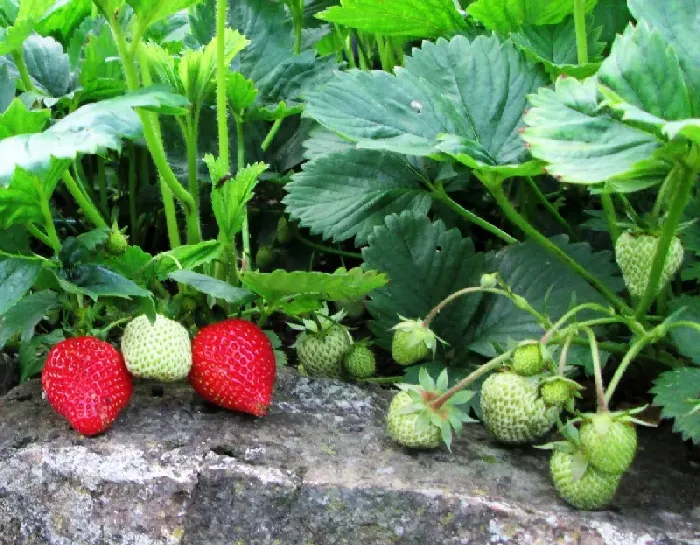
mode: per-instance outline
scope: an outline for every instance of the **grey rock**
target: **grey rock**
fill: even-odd
[[[285,369],[280,375],[270,416],[260,419],[224,411],[203,403],[186,385],[167,385],[162,392],[153,392],[149,384],[138,384],[131,405],[108,432],[94,439],[78,436],[43,400],[39,380],[24,384],[0,400],[0,545],[329,545],[333,544],[482,545],[696,545],[700,544],[698,469],[687,462],[679,438],[660,431],[640,432],[642,449],[609,512],[577,513],[559,500],[547,473],[548,452],[532,449],[505,449],[492,442],[479,424],[468,426],[451,451],[409,452],[396,447],[384,434],[383,419],[391,394],[328,380],[310,380]]]

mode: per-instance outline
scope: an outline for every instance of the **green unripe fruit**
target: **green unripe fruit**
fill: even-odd
[[[291,239],[291,235],[289,226],[286,218],[283,216],[279,218],[277,225],[276,236],[278,241],[282,244],[288,243]]]
[[[614,497],[620,482],[620,476],[601,472],[590,466],[586,470],[578,480],[574,480],[574,455],[556,450],[552,456],[550,463],[550,472],[555,487],[561,496],[568,503],[579,510],[596,510],[604,508],[610,504]]]
[[[121,232],[117,229],[112,229],[109,234],[105,248],[107,252],[111,255],[115,256],[119,256],[123,255],[126,251],[128,244],[127,237]]]
[[[403,412],[409,407],[416,404],[408,392],[401,391],[395,395],[390,405],[387,417],[387,433],[396,442],[406,447],[413,448],[434,448],[439,446],[441,442],[441,429],[419,413]]]
[[[256,254],[255,259],[255,263],[259,270],[268,270],[273,264],[275,260],[276,256],[273,248],[269,246],[260,246]]]
[[[369,378],[373,376],[376,371],[376,361],[373,352],[366,346],[355,344],[348,352],[345,356],[343,362],[345,368],[352,377],[360,379]]]
[[[591,465],[600,471],[615,474],[622,474],[629,468],[635,457],[637,449],[637,432],[635,427],[631,424],[615,420],[612,415],[603,413],[594,415],[581,425],[580,432],[581,447]]]
[[[564,406],[571,397],[571,392],[569,384],[562,380],[554,380],[543,384],[540,389],[540,396],[547,406]]]
[[[540,373],[544,370],[545,362],[542,356],[542,349],[540,343],[536,343],[523,344],[515,350],[512,357],[511,364],[513,371],[522,376],[532,376]]]
[[[343,358],[352,345],[352,340],[346,328],[337,323],[318,333],[307,331],[300,334],[295,343],[298,358],[300,363],[311,377],[339,377],[341,373]]]

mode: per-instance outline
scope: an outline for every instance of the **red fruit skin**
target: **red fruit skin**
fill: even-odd
[[[117,418],[120,413],[128,404],[133,392],[133,383],[122,356],[112,345],[94,337],[74,337],[56,344],[49,352],[42,373],[42,388],[50,405],[80,433],[87,436],[97,435],[107,430]]]
[[[265,333],[254,324],[245,320],[231,319],[201,328],[192,342],[193,362],[189,376],[190,383],[196,392],[208,401],[227,409],[252,414],[256,416],[264,416],[268,411],[276,378],[276,366],[273,348]]]

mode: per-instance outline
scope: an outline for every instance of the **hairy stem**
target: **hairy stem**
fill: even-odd
[[[545,344],[553,337],[562,326],[578,313],[585,310],[597,310],[605,314],[609,314],[611,310],[597,303],[584,303],[571,309],[562,316],[545,334],[541,339],[541,342]]]
[[[242,245],[242,254],[241,258],[243,271],[251,270],[253,266],[250,244],[249,220],[247,206],[243,213],[243,219],[241,231]],[[237,144],[237,166],[239,172],[245,167],[245,149],[244,126],[244,120],[236,116]]]
[[[21,45],[18,49],[13,52],[13,59],[16,66],[20,75],[20,79],[26,92],[30,92],[36,90],[32,82],[24,59],[24,54]]]
[[[454,395],[468,386],[483,375],[499,367],[512,356],[513,350],[506,352],[484,364],[456,384],[439,397],[433,401],[430,405],[433,409],[437,410]]]
[[[354,259],[362,259],[362,254],[358,252],[351,252],[342,250],[328,246],[316,243],[305,238],[297,231],[295,231],[295,237],[301,244],[324,253],[328,253]]]
[[[558,376],[565,377],[565,372],[568,354],[568,351],[573,339],[573,335],[568,335],[563,346],[562,347],[559,360],[558,371]]]
[[[477,226],[494,235],[508,244],[514,244],[519,241],[507,233],[468,210],[464,208],[451,198],[446,192],[442,186],[437,186],[431,192],[431,196],[437,200],[445,204],[467,221]]]
[[[588,64],[588,48],[586,32],[585,7],[585,0],[574,0],[574,16],[575,30],[577,50],[578,64]]]
[[[62,176],[65,185],[78,205],[85,215],[85,216],[96,228],[106,228],[107,224],[94,203],[89,198],[78,186],[76,182],[67,169]]]
[[[39,230],[36,226],[31,223],[27,223],[25,226],[31,235],[33,236],[44,244],[50,247],[55,250],[54,246],[54,242],[49,237]]]
[[[571,239],[578,240],[579,238],[568,223],[559,212],[548,200],[532,177],[529,176],[525,178],[529,186],[540,202],[564,229]]]
[[[602,282],[536,229],[520,215],[507,198],[503,191],[501,180],[491,180],[485,177],[481,180],[493,196],[507,218],[528,236],[562,261],[594,287],[617,309],[625,313],[630,313],[631,309]]]
[[[196,123],[192,123],[188,126],[186,141],[188,164],[188,188],[199,210],[200,197],[199,192],[200,192],[199,185],[197,165],[198,157],[198,137]]]
[[[590,328],[586,328],[591,353],[593,362],[595,383],[598,407],[599,412],[608,412],[608,407],[603,384],[602,372],[597,342],[594,333]]]
[[[129,143],[128,148],[128,190],[130,225],[130,231],[132,243],[138,244],[137,223],[138,218],[137,203],[137,169],[135,148],[133,143]]]
[[[676,178],[676,183],[672,184],[675,188],[675,193],[671,201],[669,211],[665,219],[650,272],[647,287],[636,309],[636,319],[641,319],[646,313],[658,293],[659,283],[669,252],[669,248],[674,238],[684,211],[692,192],[693,187],[698,171],[686,165],[678,162],[667,176]]]
[[[261,145],[262,152],[266,152],[272,142],[277,134],[280,128],[283,121],[282,119],[276,119],[273,124]]]
[[[227,0],[217,0],[216,24],[217,40],[216,100],[217,108],[216,108],[218,139],[219,160],[223,162],[226,171],[230,170],[229,144],[227,116],[226,77],[228,70],[225,61],[225,44],[226,14]]]
[[[304,0],[292,0],[292,12],[295,37],[294,48],[294,54],[297,55],[301,53],[302,37],[303,24]]]
[[[620,229],[617,223],[617,217],[613,201],[609,189],[606,187],[601,194],[601,201],[603,210],[605,215],[613,246],[614,247],[620,235]]]

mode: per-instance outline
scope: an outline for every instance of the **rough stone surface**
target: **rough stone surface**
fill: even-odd
[[[262,419],[221,411],[201,402],[186,385],[169,385],[159,392],[143,382],[137,388],[131,405],[107,433],[91,440],[79,436],[42,401],[39,381],[28,382],[0,400],[0,545],[327,545],[334,544],[487,545],[645,545],[700,544],[700,470],[687,462],[678,438],[642,432],[642,451],[622,485],[611,512],[575,513],[558,499],[547,474],[548,452],[531,449],[504,449],[491,442],[480,425],[468,426],[451,451],[406,452],[389,442],[382,425],[389,395],[329,380],[309,380],[286,370],[280,376],[271,415]]]

